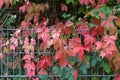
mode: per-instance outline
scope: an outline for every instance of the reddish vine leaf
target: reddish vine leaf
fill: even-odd
[[[97,41],[95,44],[95,50],[100,50],[102,47],[102,42]]]
[[[113,64],[116,71],[118,71],[120,68],[120,57],[119,56],[117,57],[113,60]]]
[[[48,32],[50,32],[49,28],[39,28],[35,31],[38,33],[38,39],[43,39],[41,40],[45,43],[49,41],[50,39],[50,33]]]
[[[26,53],[27,53],[31,52],[29,51],[34,52],[34,46],[32,45],[23,45],[23,47],[22,47]]]
[[[26,9],[26,6],[24,5],[20,7],[19,6],[19,11],[22,11],[24,13]]]
[[[69,40],[69,44],[71,48],[73,48],[77,46],[80,46],[81,45],[81,41],[79,37],[73,37],[73,38]]]
[[[4,3],[4,0],[0,0],[0,9],[1,9]]]
[[[64,46],[67,45],[67,41],[66,38],[60,38],[55,42],[53,42],[54,46],[54,49],[57,50],[64,50]]]
[[[89,32],[89,27],[88,29],[85,23],[84,23],[80,25],[77,25],[77,33],[79,34],[86,35],[84,34],[89,34],[88,30]]]
[[[119,2],[120,4],[120,0],[116,0]]]
[[[4,56],[2,55],[4,54],[0,53],[0,60],[2,60]]]
[[[39,69],[41,70],[37,73],[43,75],[47,75],[48,74],[47,71],[43,70],[45,69]]]
[[[75,57],[76,53],[73,53],[75,52],[71,49],[68,49],[68,46],[66,46],[65,45],[64,50],[60,50],[56,51],[55,58],[55,59],[59,61],[59,65],[65,67],[67,66],[69,62],[68,62],[67,58],[68,56],[72,56]]]
[[[98,36],[104,33],[104,28],[102,27],[94,27],[90,28],[90,29],[89,33],[90,31],[90,35],[94,36]]]
[[[116,21],[116,24],[119,28],[120,24],[120,16]]]
[[[35,11],[39,9],[40,11],[44,12],[46,8],[47,10],[48,6],[47,4],[39,4],[38,9],[35,10]]]
[[[106,19],[106,14],[101,12],[100,11],[100,16],[101,18]]]
[[[108,0],[99,0],[99,1],[100,4],[104,4],[108,2]]]
[[[33,80],[39,80],[39,78],[33,78]]]
[[[89,50],[89,51],[93,49],[93,45],[97,40],[97,39],[89,34],[88,35],[84,35],[84,44]]]
[[[22,21],[21,24],[21,28],[25,29],[29,28],[31,23],[30,22]]]
[[[37,68],[41,69],[39,68],[49,69],[47,68],[53,65],[51,64],[53,64],[50,56],[42,56],[44,55],[40,56],[40,62],[39,60],[37,64]]]
[[[74,70],[76,71],[73,72],[74,80],[77,80],[78,75],[78,71]]]
[[[25,60],[25,64],[24,67],[27,71],[28,78],[29,76],[30,78],[35,75],[35,66],[34,62],[33,62],[30,60]]]
[[[69,42],[71,48],[73,49],[74,53],[78,54],[79,56],[79,60],[82,61],[84,57],[84,50],[86,50],[86,48],[85,47],[81,45],[81,41],[80,38],[76,37],[76,38],[71,39]]]
[[[116,74],[115,78],[113,79],[116,80],[120,80],[120,74]]]
[[[61,34],[61,30],[53,30],[52,33],[53,42],[56,43],[59,38]]]
[[[68,62],[67,58],[67,54],[64,50],[60,50],[56,52],[55,57],[56,60],[59,60],[59,65],[65,67],[67,66]]]
[[[5,0],[5,6],[8,7],[9,7],[10,4],[12,4],[13,0]]]
[[[75,31],[74,30],[71,26],[70,27],[66,27],[70,25],[71,25],[71,22],[69,22],[69,24],[66,23],[67,26],[66,26],[62,23],[58,23],[57,26],[63,30],[61,31],[67,35],[71,35],[69,34]]]
[[[24,49],[25,53],[29,53],[30,51],[33,52],[34,52],[34,45],[30,44],[29,41],[28,37],[26,37],[24,41],[24,45],[21,47]]]
[[[25,59],[29,60],[34,59],[33,53],[29,53],[31,54],[25,54],[23,58],[23,60],[27,60]]]
[[[15,51],[15,50],[18,46],[18,39],[14,37],[13,36],[10,40],[11,43],[10,48],[11,50]]]
[[[61,7],[61,11],[68,11],[68,7],[64,4],[62,2]]]
[[[18,37],[21,31],[20,29],[16,29],[15,34],[14,32],[15,37]]]
[[[51,48],[49,47],[53,45],[53,40],[51,38],[51,40],[45,43],[43,41],[40,45],[40,50],[43,51],[47,49],[47,48]]]
[[[102,40],[104,43],[104,44],[108,45],[111,44],[115,45],[116,36],[109,36],[107,35],[103,37]]]
[[[102,58],[107,57],[110,62],[114,57],[115,57],[118,52],[118,50],[115,44],[116,37],[114,36],[104,36],[101,41],[102,41],[102,46],[100,55]]]
[[[67,55],[65,54],[63,54],[60,58],[59,65],[65,67],[68,65]]]
[[[95,3],[95,0],[79,0],[80,4],[84,4],[83,3],[87,6],[88,6],[90,2],[94,7]]]
[[[114,27],[114,23],[113,22],[114,19],[118,19],[116,18],[118,17],[111,15],[109,17],[101,22],[101,26],[104,27]]]
[[[66,27],[71,27],[74,23],[70,21],[66,21],[65,24]]]

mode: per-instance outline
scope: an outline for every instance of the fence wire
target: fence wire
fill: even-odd
[[[5,47],[7,48],[1,49],[0,48],[0,53],[4,54],[3,55],[3,59],[0,60],[0,80],[29,80],[26,74],[26,72],[23,67],[24,66],[24,62],[22,61],[23,55],[26,53],[20,50],[22,50],[22,46],[18,46],[20,47],[14,52],[9,52],[9,46]],[[114,74],[112,75],[106,75],[103,70],[101,75],[100,73],[99,75],[99,72],[101,72],[98,68],[97,70],[97,66],[96,69],[92,69],[91,67],[90,73],[85,75],[81,74],[79,74],[78,78],[79,76],[78,80],[102,80],[104,77],[104,80],[112,80],[115,75]],[[14,28],[2,27],[4,28],[0,28],[0,34],[1,34],[5,37],[7,38],[5,39],[10,39],[12,33],[15,32],[16,29]],[[57,75],[52,73],[52,71],[51,71],[48,76],[49,78],[47,79],[52,80],[64,80],[61,77],[61,75]],[[51,55],[55,53],[53,52],[38,52],[41,50],[37,50],[39,51],[34,53],[37,54],[51,54]],[[33,29],[25,29],[27,30],[22,30],[25,31],[33,31]],[[37,47],[39,47],[40,42],[38,40],[36,48]],[[19,14],[18,21],[16,22],[20,22],[20,16]],[[95,75],[91,74],[94,72],[98,72],[98,74],[93,74]],[[55,12],[56,11],[52,12],[55,13]],[[54,1],[56,0],[51,0]],[[82,31],[84,30],[79,30]],[[35,56],[38,57],[40,56]],[[35,75],[38,76],[40,75]],[[57,17],[57,14],[56,15]]]
[[[30,80],[27,77],[26,73],[25,75],[26,72],[23,67],[24,66],[24,62],[22,60],[23,56],[25,53],[26,52],[22,51],[22,46],[19,46],[19,48],[13,52],[9,52],[9,48],[7,45],[7,47],[1,50],[4,58],[0,60],[0,80]],[[99,72],[101,72],[99,69],[98,70],[96,65],[96,69],[92,69],[92,67],[90,73],[85,75],[81,74],[79,74],[79,76],[78,80],[103,80],[101,79],[105,78],[105,80],[112,80],[115,75],[114,74],[112,75],[106,75],[103,70],[102,74],[99,74]],[[52,80],[65,80],[61,78],[61,75],[57,75],[52,73],[52,69],[48,76],[49,78],[47,79]],[[11,29],[5,28],[7,29],[0,29],[2,31],[6,33],[6,35],[5,35],[8,40],[10,38],[12,33],[15,32],[16,29]],[[51,54],[51,55],[55,53],[53,52],[41,52],[37,51],[39,52],[35,52],[36,57],[39,58],[38,54]],[[39,47],[39,43],[40,43],[38,40],[36,48]],[[24,31],[30,31],[34,29],[28,29]],[[94,75],[91,73],[95,72],[98,73]],[[38,76],[40,75],[35,75]]]

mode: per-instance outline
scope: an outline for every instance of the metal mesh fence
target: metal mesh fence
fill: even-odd
[[[20,47],[16,50],[14,51],[16,52],[9,52],[9,46],[5,47],[7,48],[1,49],[0,50],[0,51],[3,55],[3,59],[0,60],[0,80],[29,80],[26,74],[26,72],[24,68],[23,69],[24,62],[22,60],[23,56],[25,53],[26,52],[22,51],[22,46],[18,46]],[[83,73],[79,74],[78,80],[113,80],[113,77],[116,75],[112,74],[111,75],[105,74],[105,73],[102,69],[98,70],[100,69],[96,66],[96,69],[91,68],[90,70],[89,68],[89,73],[85,75],[81,74]],[[12,33],[14,33],[16,29],[14,28],[10,28],[6,27],[4,28],[0,28],[0,34],[4,35],[7,38],[5,39],[10,39]],[[57,75],[52,73],[52,70],[50,70],[48,77],[49,80],[65,80],[61,78],[61,75]],[[42,54],[51,54],[51,55],[55,53],[51,52],[38,52],[40,51],[38,47],[39,47],[40,41],[38,41],[37,44],[36,48],[38,48],[38,51],[35,52],[35,54],[38,59],[39,56],[37,55]],[[32,29],[28,29],[26,30],[21,30],[24,31],[33,31]],[[20,22],[20,19],[19,19],[21,15],[19,15],[17,23],[18,22]],[[96,72],[96,74],[91,74],[94,72]],[[25,33],[20,33],[23,34]],[[40,75],[35,75],[38,76]]]
[[[1,50],[4,58],[1,60],[0,61],[0,80],[30,80],[27,77],[26,72],[23,67],[24,66],[24,62],[22,60],[23,56],[25,53],[26,52],[22,51],[22,46],[19,46],[19,48],[13,52],[9,52],[9,46],[7,46],[7,47]],[[103,79],[108,80],[112,80],[115,75],[114,74],[108,75],[108,74],[106,75],[104,71],[103,70],[103,69],[98,70],[100,69],[96,66],[94,70],[94,68],[89,69],[89,73],[85,75],[81,74],[83,73],[79,74],[79,76],[78,80],[103,80],[101,79],[105,80]],[[48,79],[51,80],[65,80],[61,78],[61,75],[57,75],[52,73],[52,68],[49,72]],[[8,40],[10,38],[10,34],[16,30],[17,29],[10,29],[6,28],[8,29],[2,29],[0,30],[6,33],[5,37],[6,36]],[[51,55],[55,53],[53,52],[39,52],[39,50],[35,52],[36,59],[37,58],[39,58],[39,54],[51,54]],[[36,48],[39,47],[40,42],[38,40],[37,45],[39,46],[36,46]],[[32,29],[27,29],[29,30],[24,30],[27,31],[32,31]],[[91,74],[94,72],[96,72],[96,74]],[[38,76],[40,75],[35,75]]]

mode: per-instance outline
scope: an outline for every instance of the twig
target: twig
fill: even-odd
[[[11,14],[9,14],[0,26],[0,28],[5,24],[10,15]]]

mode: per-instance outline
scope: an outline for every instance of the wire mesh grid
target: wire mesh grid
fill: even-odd
[[[10,46],[5,47],[7,48],[1,49],[0,48],[0,53],[2,53],[4,58],[1,60],[0,61],[0,80],[29,80],[26,74],[26,72],[23,67],[24,63],[22,60],[23,56],[25,53],[25,52],[20,50],[22,50],[21,48],[23,47],[19,46],[19,47],[16,51],[12,52],[9,52],[8,47]],[[85,75],[81,74],[79,74],[78,79],[79,80],[102,80],[103,77],[107,79],[104,80],[112,80],[115,75],[114,74],[112,75],[106,75],[104,71],[100,71],[99,68],[98,70],[96,65],[96,69],[93,69],[91,68],[89,73]],[[6,28],[0,28],[0,34],[5,34],[4,36],[8,39],[10,39],[12,33],[15,32],[16,29],[14,28],[10,29],[12,28],[4,27]],[[52,69],[48,76],[49,78],[47,79],[52,80],[65,80],[61,78],[61,75],[57,75],[52,73]],[[40,53],[44,54],[46,53],[49,54],[53,54],[53,52],[39,52],[39,49],[36,53],[35,51],[36,56],[39,57],[38,54],[42,54]],[[33,29],[27,29],[24,31],[33,31]],[[40,43],[40,42],[38,40],[37,45],[38,47]],[[92,72],[96,72],[96,74],[92,74]],[[21,15],[19,15],[19,18],[17,19],[19,19]],[[17,21],[20,22],[20,21],[21,20]],[[40,75],[35,75],[38,76]],[[81,29],[80,31],[82,31]]]
[[[0,80],[29,80],[26,74],[26,72],[23,67],[24,66],[24,62],[22,60],[23,56],[25,53],[26,52],[22,51],[22,46],[19,46],[19,48],[13,52],[9,52],[8,47],[10,46],[7,46],[7,47],[1,50],[1,54],[2,53],[4,58],[0,60]],[[79,76],[78,80],[102,80],[103,77],[107,79],[104,80],[112,80],[115,75],[114,74],[112,75],[106,75],[104,71],[99,70],[99,67],[98,69],[96,65],[96,69],[91,68],[89,73],[85,75],[81,74],[79,74]],[[61,78],[61,75],[57,75],[52,73],[52,69],[48,76],[49,78],[47,79],[52,80],[65,80]],[[9,39],[11,34],[9,33],[15,32],[16,29],[0,29],[4,32],[5,30],[7,39]],[[53,52],[39,52],[39,50],[36,52],[35,53],[36,57],[39,57],[38,53],[39,54],[51,54],[51,55],[55,53]],[[36,49],[38,45],[38,48],[40,43],[38,40],[37,44]],[[34,29],[32,29],[27,29],[27,31],[30,31]],[[95,72],[97,73],[93,75],[92,73]],[[38,76],[40,75],[35,75]]]

